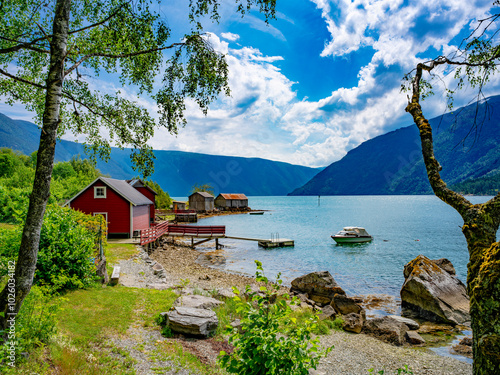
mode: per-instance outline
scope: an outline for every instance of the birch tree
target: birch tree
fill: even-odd
[[[162,2],[144,0],[2,0],[0,5],[0,94],[8,104],[23,104],[27,110],[36,113],[36,120],[41,127],[41,134],[37,157],[35,177],[14,275],[16,293],[10,293],[7,287],[0,294],[0,331],[6,327],[8,318],[15,316],[31,288],[36,265],[41,226],[49,194],[57,138],[68,132],[85,137],[86,146],[92,155],[108,158],[111,142],[120,147],[132,147],[131,158],[138,171],[145,176],[151,173],[153,165],[152,151],[146,142],[153,136],[155,127],[160,126],[175,134],[186,122],[184,115],[186,98],[192,98],[205,114],[209,104],[221,94],[229,94],[227,65],[223,55],[213,50],[204,35],[200,20],[206,17],[218,22],[221,0],[186,0],[192,27],[182,40],[171,41],[171,30],[162,16]],[[108,75],[116,76],[123,87],[132,87],[141,95],[150,97],[157,103],[159,119],[156,123],[148,110],[118,91],[101,91],[99,85],[105,82]],[[263,13],[266,21],[274,16],[276,0],[235,0],[237,11],[243,15],[255,7]],[[159,75],[162,79],[160,87],[156,88],[155,79]],[[8,303],[9,293],[15,295],[15,303]],[[103,129],[108,133],[108,137],[102,137]]]
[[[454,78],[458,81],[457,88],[463,88],[466,84],[476,88],[478,105],[483,96],[483,87],[495,72],[500,61],[500,47],[495,38],[497,31],[493,29],[500,14],[496,14],[487,19],[480,21],[475,33],[465,41],[466,45],[452,56],[442,56],[424,63],[419,63],[408,79],[411,96],[405,111],[411,114],[420,134],[423,157],[429,181],[435,195],[455,209],[461,216],[464,222],[462,231],[466,239],[469,253],[467,287],[470,300],[470,310],[473,335],[473,371],[475,375],[500,374],[500,248],[496,236],[500,223],[500,193],[485,203],[481,204],[473,204],[463,196],[450,189],[440,177],[441,166],[434,155],[433,146],[432,129],[422,110],[421,101],[431,87],[425,79],[424,74],[433,75],[439,66],[454,71]],[[448,98],[452,99],[454,91],[447,89]]]

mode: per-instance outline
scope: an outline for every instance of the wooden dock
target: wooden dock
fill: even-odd
[[[263,240],[258,242],[258,245],[265,248],[284,247],[293,247],[294,245],[294,240],[288,239],[271,239],[267,240]]]
[[[294,240],[277,238],[267,239],[252,238],[244,237],[229,236],[225,236],[225,238],[240,240],[257,241],[259,246],[266,248],[283,247],[293,247],[294,245]]]

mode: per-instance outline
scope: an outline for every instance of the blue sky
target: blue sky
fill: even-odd
[[[310,166],[325,166],[341,158],[352,148],[373,137],[412,123],[411,118],[404,110],[408,98],[400,90],[403,75],[421,61],[452,52],[465,36],[490,12],[493,0],[379,0],[277,0],[277,18],[267,26],[256,11],[242,18],[234,12],[234,0],[222,0],[220,23],[203,22],[213,47],[227,55],[230,72],[231,97],[222,97],[214,104],[206,117],[189,101],[187,115],[188,123],[176,137],[159,128],[150,143],[156,149],[189,151],[213,154],[263,158]],[[187,29],[187,0],[174,0],[162,3],[162,14],[172,28],[174,38],[180,38]],[[436,95],[424,102],[424,113],[430,118],[444,113],[446,103],[440,91],[442,87],[437,80]],[[31,119],[30,114],[16,106],[12,107],[0,103],[0,111],[14,118]],[[500,94],[498,78],[494,77],[485,94]],[[467,104],[471,94],[466,91],[457,96],[456,105]],[[155,104],[145,98],[138,98],[140,102],[155,114]],[[99,84],[111,91],[117,85],[113,80]],[[453,88],[450,74],[441,80]],[[125,89],[126,96],[134,97],[134,91]]]

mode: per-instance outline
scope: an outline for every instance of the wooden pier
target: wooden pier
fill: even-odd
[[[183,225],[172,225],[167,222],[163,222],[155,226],[141,231],[140,244],[149,246],[150,243],[157,242],[160,237],[164,235],[171,236],[186,237],[190,237],[192,248],[196,246],[211,240],[215,240],[216,249],[220,248],[219,239],[223,238],[252,241],[257,241],[259,246],[266,248],[286,247],[290,247],[294,246],[294,240],[279,238],[279,234],[273,235],[271,239],[251,238],[245,237],[227,236],[225,233],[225,226],[205,226]],[[197,243],[194,239],[198,239]]]
[[[266,248],[281,247],[293,247],[294,245],[294,240],[288,239],[275,238],[269,239],[263,239],[243,237],[229,236],[225,236],[225,238],[240,240],[255,241],[257,241],[259,246]]]

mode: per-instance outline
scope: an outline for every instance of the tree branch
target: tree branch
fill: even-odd
[[[0,74],[4,75],[16,81],[24,83],[41,89],[46,89],[46,86],[41,85],[27,80],[16,76],[9,73],[1,69],[0,70]]]
[[[124,54],[115,54],[97,53],[93,53],[85,55],[72,66],[65,71],[64,76],[66,76],[71,73],[74,69],[78,68],[82,63],[89,59],[93,57],[104,57],[114,59],[127,58],[161,51],[173,48],[179,46],[184,46],[188,43],[184,43],[174,43],[168,46],[159,48],[155,48],[147,50],[140,51]]]
[[[500,224],[500,193],[498,193],[498,194],[487,202],[483,204],[484,210],[491,218],[492,219],[497,231]]]
[[[50,52],[50,51],[43,49],[35,47],[33,45],[42,40],[46,38],[45,37],[36,39],[35,40],[30,42],[20,43],[14,40],[0,36],[0,39],[8,41],[13,42],[19,43],[18,45],[12,47],[0,49],[0,54],[4,54],[18,51],[22,49],[27,49],[32,50],[36,52],[47,54],[51,53]]]
[[[98,22],[88,26],[84,27],[83,28],[71,31],[68,34],[70,35],[84,31],[98,26],[102,25],[118,14],[118,13],[125,5],[130,3],[132,1],[126,1],[121,5],[112,13],[109,16],[102,20]]]
[[[464,214],[473,206],[469,201],[459,194],[448,188],[446,184],[440,177],[441,166],[436,159],[434,155],[432,129],[428,121],[423,115],[421,107],[419,102],[420,98],[420,83],[423,71],[430,71],[437,66],[446,63],[446,58],[439,58],[432,61],[429,65],[421,64],[417,65],[416,73],[412,83],[412,98],[406,109],[412,116],[419,130],[422,148],[423,157],[427,172],[429,181],[436,196],[457,210],[460,214]]]

